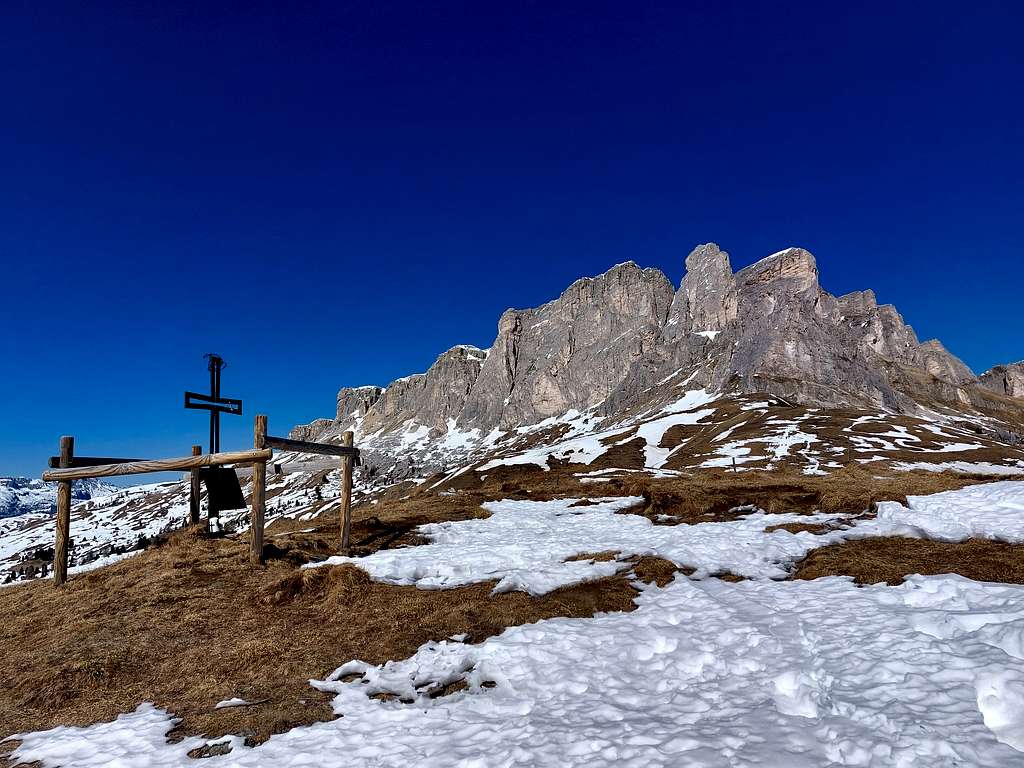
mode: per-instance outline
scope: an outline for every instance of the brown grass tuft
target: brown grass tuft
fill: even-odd
[[[595,553],[582,553],[565,558],[564,562],[583,561],[606,562],[615,560],[620,553],[616,551],[609,550]]]
[[[694,570],[680,568],[667,559],[651,556],[635,558],[632,571],[638,580],[647,584],[653,583],[660,587],[664,586],[673,581],[677,573],[691,574]]]
[[[769,526],[764,529],[766,533],[782,530],[792,533],[796,533],[805,532],[817,535],[823,534],[833,530],[833,526],[826,524],[798,523],[786,523]]]
[[[978,581],[1009,583],[1024,583],[1024,545],[976,539],[953,543],[923,539],[896,537],[874,537],[850,541],[814,550],[798,563],[794,575],[795,579],[810,579],[839,575],[852,576],[858,584],[886,583],[892,585],[900,584],[909,574],[931,575],[953,573]]]
[[[711,472],[667,479],[626,478],[609,483],[609,494],[643,496],[644,504],[625,512],[639,514],[662,524],[717,522],[734,519],[758,508],[770,513],[841,512],[859,514],[870,511],[876,502],[888,500],[906,503],[907,495],[925,495],[1001,479],[988,476],[920,472],[878,476],[860,465],[849,465],[829,476],[809,476],[788,472]],[[676,520],[658,520],[659,515],[675,516]]]

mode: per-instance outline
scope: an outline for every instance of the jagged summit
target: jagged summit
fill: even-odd
[[[835,297],[821,287],[816,259],[806,248],[786,247],[734,273],[728,253],[714,243],[702,243],[689,253],[678,289],[661,271],[626,261],[597,276],[577,279],[554,300],[534,309],[507,309],[499,319],[495,340],[487,351],[463,344],[442,353],[426,373],[398,380],[385,387],[342,388],[335,417],[296,428],[294,434],[328,440],[348,428],[407,446],[412,434],[455,440],[478,440],[574,412],[609,418],[665,403],[680,380],[716,393],[770,393],[809,407],[873,407],[912,415],[950,408],[999,420],[1010,433],[1024,431],[1024,376],[1024,365],[1000,366],[979,378],[936,339],[922,343],[893,305],[880,305],[870,289]]]
[[[737,275],[737,281],[741,284],[753,285],[781,279],[793,279],[808,287],[817,285],[818,273],[816,261],[813,255],[804,249],[793,247],[775,253],[741,270]]]

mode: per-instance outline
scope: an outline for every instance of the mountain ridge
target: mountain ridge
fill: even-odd
[[[55,510],[57,483],[45,483],[41,480],[22,477],[0,477],[0,519],[31,513],[41,513],[52,514]],[[94,479],[75,482],[72,488],[72,499],[76,502],[98,498],[117,492],[118,488]]]
[[[487,350],[461,344],[442,352],[426,372],[399,379],[385,387],[341,388],[335,416],[295,427],[293,437],[333,440],[348,428],[362,435],[398,433],[425,427],[433,439],[455,432],[506,432],[575,410],[610,417],[648,404],[660,385],[679,377],[716,392],[771,393],[807,406],[881,408],[913,416],[946,409],[980,417],[1005,439],[1024,431],[1024,366],[998,366],[978,377],[937,339],[921,342],[893,304],[879,304],[871,288],[836,297],[821,288],[816,258],[803,248],[789,246],[733,273],[728,253],[712,242],[695,247],[685,260],[685,272],[678,289],[661,270],[625,260],[597,276],[578,278],[552,300],[535,308],[507,309],[499,319],[495,340]]]

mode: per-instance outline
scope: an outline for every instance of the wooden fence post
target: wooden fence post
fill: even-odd
[[[351,521],[351,504],[354,458],[350,455],[344,455],[341,462],[341,491],[340,496],[341,550],[347,550],[349,546]],[[352,447],[354,439],[353,431],[346,431],[343,435],[342,443],[344,447]]]
[[[252,481],[253,479],[251,506],[252,505],[250,562],[254,564],[263,563],[264,524],[265,520],[266,488],[266,461],[259,461],[253,464]],[[267,416],[261,414],[255,416],[254,439],[254,449],[259,450],[264,449],[267,432]]]
[[[69,556],[70,528],[71,481],[64,480],[58,483],[57,498],[56,537],[53,570],[55,586],[61,586],[66,582]],[[70,436],[61,436],[60,441],[60,468],[70,467],[74,451],[74,438]]]
[[[193,468],[190,473],[190,524],[194,525],[200,522],[200,477],[198,468]],[[198,444],[192,447],[192,456],[198,456],[202,454],[202,448]]]

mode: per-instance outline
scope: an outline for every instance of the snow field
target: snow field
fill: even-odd
[[[876,521],[865,521],[854,528],[858,535],[889,535],[885,532],[890,528],[899,535],[909,535],[948,541],[959,541],[974,537],[992,539],[1016,543],[1024,542],[1024,481],[1001,481],[925,496],[912,496],[908,498],[909,508],[895,502],[880,502]]]
[[[881,506],[877,518],[822,535],[764,530],[783,522],[842,522],[842,515],[767,515],[758,511],[732,521],[661,527],[624,511],[639,499],[605,499],[594,505],[572,506],[572,500],[487,503],[490,518],[422,526],[431,544],[329,562],[355,562],[382,581],[436,588],[496,579],[496,591],[522,589],[535,594],[625,568],[622,562],[563,561],[570,555],[607,550],[662,556],[697,569],[697,577],[725,569],[751,578],[738,583],[679,577],[664,587],[642,586],[632,613],[599,614],[592,619],[553,619],[513,628],[474,646],[458,638],[424,644],[411,658],[375,665],[350,660],[314,687],[335,694],[336,721],[297,728],[250,749],[234,736],[231,753],[209,758],[213,766],[725,766],[1024,766],[1024,586],[973,582],[958,576],[909,577],[903,585],[858,587],[846,578],[778,582],[788,563],[814,548],[846,538],[877,535],[981,536],[1024,541],[1024,482],[1003,481]],[[50,766],[187,766],[187,753],[207,740],[166,743],[173,716],[148,704],[111,722],[24,735],[14,758]],[[460,680],[467,689],[432,699],[429,694]],[[370,699],[373,693],[392,693],[398,700]]]
[[[639,497],[601,499],[589,506],[574,506],[576,499],[545,501],[501,501],[484,503],[489,518],[424,525],[418,529],[431,543],[411,548],[380,550],[364,558],[334,557],[304,567],[354,563],[381,582],[431,588],[446,588],[496,579],[495,592],[520,590],[539,595],[570,584],[609,576],[629,566],[621,561],[635,555],[657,555],[694,570],[696,578],[726,572],[750,578],[785,579],[791,563],[816,548],[854,538],[897,535],[959,540],[974,536],[1024,542],[1024,482],[1003,481],[925,497],[909,497],[908,508],[894,502],[880,503],[877,519],[859,520],[851,526],[821,534],[764,529],[790,522],[845,524],[846,514],[768,514],[755,510],[737,520],[686,525],[656,525],[638,515],[620,513],[643,502]],[[618,562],[565,561],[572,556],[607,551],[620,552]]]
[[[633,555],[658,555],[695,569],[698,577],[726,571],[749,577],[786,578],[785,563],[799,558],[810,549],[832,541],[834,537],[776,531],[765,534],[765,527],[790,522],[816,523],[842,520],[844,516],[752,513],[734,521],[684,526],[655,525],[640,515],[619,513],[643,503],[640,496],[601,500],[590,506],[573,506],[578,500],[486,502],[483,506],[490,514],[489,518],[423,525],[417,530],[428,537],[431,543],[410,548],[381,550],[362,558],[337,556],[304,567],[318,567],[353,562],[378,581],[394,584],[415,585],[421,588],[446,588],[495,579],[495,592],[521,590],[536,596],[573,583],[607,577],[629,566],[621,561]],[[619,561],[597,562],[587,560],[566,562],[567,557],[605,551],[620,551]]]
[[[336,693],[333,706],[340,720],[294,729],[250,750],[236,738],[231,753],[209,759],[216,766],[637,766],[1024,766],[1024,662],[1006,653],[1024,646],[1024,593],[1019,587],[983,584],[951,576],[909,579],[902,587],[857,587],[842,577],[805,582],[746,581],[736,584],[680,578],[664,588],[645,587],[634,612],[600,615],[592,619],[554,619],[511,629],[476,646],[452,641],[425,644],[412,658],[378,667],[350,662],[315,687]],[[136,767],[191,766],[187,751],[205,743],[201,738],[166,744],[173,718],[148,704],[110,723],[26,735],[15,757],[51,765]],[[466,679],[468,690],[431,700],[422,692],[456,679]],[[373,692],[391,692],[413,699],[413,704],[367,698]],[[340,676],[363,672],[367,681],[340,682]]]

